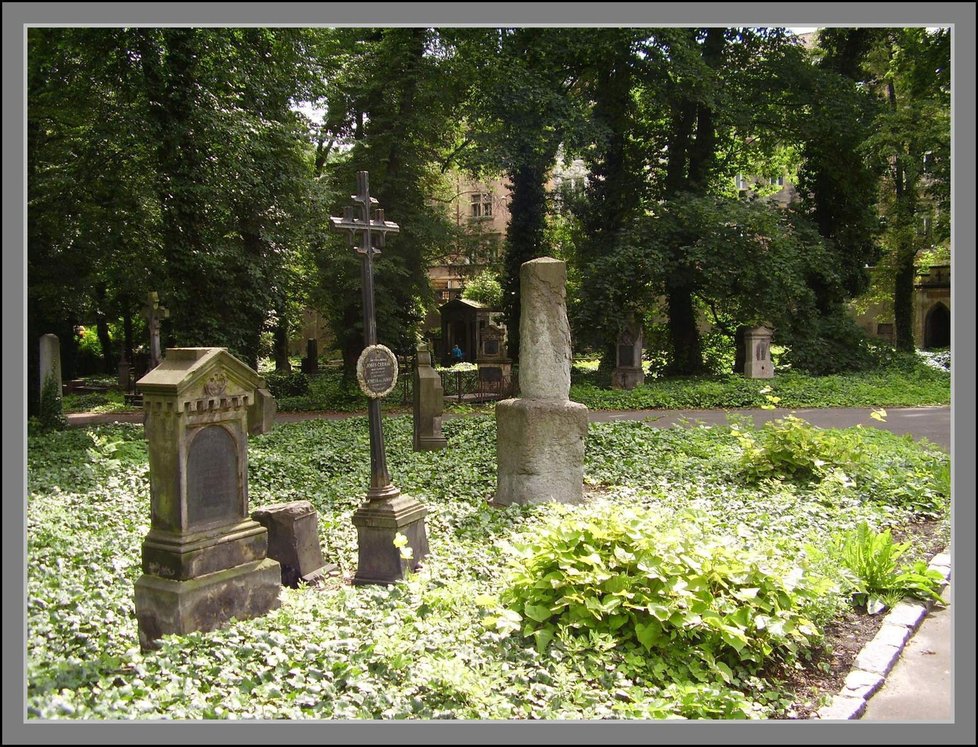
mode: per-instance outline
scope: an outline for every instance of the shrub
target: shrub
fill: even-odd
[[[871,614],[892,606],[906,595],[943,603],[940,593],[944,578],[940,572],[929,568],[924,562],[918,561],[909,566],[898,567],[898,562],[911,547],[909,542],[895,543],[889,529],[879,533],[874,532],[866,522],[861,522],[854,530],[833,536],[830,552],[849,573],[845,574],[850,584],[853,603],[864,608]]]
[[[786,661],[812,646],[821,635],[807,616],[822,585],[805,577],[801,569],[776,562],[773,555],[732,547],[728,539],[710,536],[696,528],[695,517],[686,516],[670,523],[645,510],[625,510],[610,507],[587,516],[569,515],[540,529],[528,543],[516,549],[518,558],[501,597],[503,611],[488,623],[534,636],[538,650],[544,651],[555,637],[610,636],[619,644],[653,654],[656,661],[668,663],[669,674],[701,679],[705,672],[718,672],[729,682],[735,668],[754,670],[772,658]]]
[[[63,410],[61,384],[53,375],[49,375],[45,380],[42,388],[40,406],[38,417],[38,424],[42,430],[59,430],[68,426]]]
[[[832,316],[817,318],[809,322],[801,329],[786,331],[779,336],[779,342],[785,346],[785,351],[778,362],[780,367],[803,371],[815,375],[825,375],[851,371],[862,371],[877,367],[883,363],[879,350],[873,346],[865,332],[847,315],[840,314]]]
[[[309,380],[305,373],[298,371],[283,372],[268,373],[265,378],[270,391],[275,398],[295,397],[305,395],[309,390]]]

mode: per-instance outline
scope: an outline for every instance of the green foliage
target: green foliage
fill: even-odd
[[[41,392],[41,400],[38,418],[39,427],[43,430],[57,430],[67,427],[67,420],[64,415],[62,399],[62,386],[55,376],[49,375],[45,380]]]
[[[920,365],[901,357],[887,368],[856,373],[812,376],[793,370],[777,371],[774,380],[757,380],[734,374],[691,377],[647,378],[645,384],[630,390],[614,390],[599,386],[595,372],[572,369],[571,399],[594,409],[621,410],[748,408],[768,404],[763,389],[769,387],[780,400],[779,405],[786,408],[950,405],[950,378],[947,372]]]
[[[867,523],[862,522],[853,530],[835,535],[829,549],[830,556],[837,559],[849,573],[848,580],[853,603],[866,609],[871,613],[877,612],[907,596],[943,603],[940,593],[945,579],[939,571],[929,568],[925,562],[917,561],[908,566],[899,564],[900,559],[911,549],[911,542],[895,543],[889,529],[878,533],[873,531]],[[817,554],[816,550],[810,548],[810,553]]]
[[[699,526],[701,519],[683,514],[667,521],[641,510],[629,511],[615,505],[584,517],[569,516],[538,529],[529,544],[516,548],[518,563],[500,598],[507,611],[489,623],[503,629],[516,629],[533,638],[541,653],[556,636],[610,637],[613,643],[642,651],[657,663],[653,670],[666,680],[704,680],[716,671],[722,680],[731,682],[734,669],[754,671],[772,658],[791,661],[799,649],[808,649],[818,640],[818,630],[806,616],[810,600],[825,592],[817,581],[805,578],[801,569],[782,564],[769,555],[732,549],[725,538],[708,536]]]
[[[160,651],[140,654],[131,591],[141,572],[140,544],[150,527],[149,479],[143,429],[133,424],[29,433],[27,455],[27,707],[29,719],[484,719],[788,718],[797,695],[785,692],[767,668],[757,672],[757,659],[807,662],[808,632],[756,628],[761,616],[809,619],[816,637],[847,601],[804,573],[793,590],[784,590],[806,545],[828,547],[832,533],[857,526],[906,527],[919,515],[911,499],[922,484],[935,496],[946,484],[947,455],[870,427],[851,432],[863,450],[875,449],[871,471],[846,485],[830,480],[808,484],[768,480],[752,486],[739,479],[742,450],[729,427],[651,428],[644,422],[594,423],[589,429],[584,469],[589,498],[581,505],[489,506],[496,478],[494,418],[475,415],[446,419],[443,428],[450,446],[438,452],[413,452],[411,417],[384,417],[388,466],[396,486],[425,504],[430,553],[417,573],[392,587],[353,587],[346,583],[357,563],[357,531],[349,520],[369,485],[369,440],[366,418],[321,419],[285,424],[250,440],[248,462],[250,507],[301,499],[311,501],[319,516],[319,539],[325,558],[339,565],[343,576],[318,589],[283,589],[280,608],[258,619],[232,622],[217,631],[164,637]],[[650,656],[639,639],[650,631],[631,623],[613,631],[558,631],[541,656],[534,641],[483,626],[484,618],[499,615],[500,595],[507,587],[511,545],[533,545],[562,526],[615,527],[631,522],[628,512],[657,533],[626,540],[661,570],[684,574],[667,577],[666,605],[707,603],[706,590],[688,581],[713,572],[746,600],[711,585],[712,605],[731,630],[708,625],[675,627],[673,650]],[[566,542],[569,565],[592,574],[584,547]],[[653,583],[636,565],[630,579],[651,596]],[[648,626],[655,614],[635,610],[636,621]],[[934,502],[935,517],[947,517],[947,501]],[[776,605],[775,614],[758,609],[760,600]],[[628,645],[615,643],[631,629]]]
[[[483,272],[467,282],[462,294],[463,298],[481,303],[491,308],[499,308],[502,302],[502,286],[494,273],[488,272]]]
[[[308,393],[310,387],[308,376],[303,372],[294,370],[286,372],[272,372],[265,375],[265,379],[271,393],[277,400],[282,398],[299,397]]]

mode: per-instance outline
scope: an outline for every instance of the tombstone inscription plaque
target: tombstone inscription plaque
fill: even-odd
[[[357,364],[357,372],[358,382],[362,391],[370,398],[382,398],[388,395],[396,386],[398,375],[398,366],[396,357],[390,349],[382,345],[371,345],[363,350]]]
[[[210,425],[198,430],[195,435],[191,435],[187,461],[187,491],[188,523],[190,527],[199,528],[212,522],[226,522],[240,516],[241,510],[238,488],[240,477],[237,451],[234,438],[220,425]]]

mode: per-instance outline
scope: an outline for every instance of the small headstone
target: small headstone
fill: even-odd
[[[770,355],[770,349],[773,332],[768,328],[763,326],[747,330],[744,335],[746,355],[745,359],[744,374],[746,378],[761,379],[773,378],[774,370]]]
[[[123,353],[118,364],[118,387],[124,392],[131,392],[133,382],[132,375],[132,366]]]
[[[301,370],[305,373],[317,373],[319,369],[319,362],[318,343],[315,338],[307,338],[307,350],[306,357],[302,359],[301,366]]]
[[[413,412],[414,416],[413,447],[415,451],[428,451],[441,449],[447,447],[447,441],[442,431],[442,417],[444,401],[444,395],[440,376],[431,365],[431,353],[427,345],[418,346],[416,367],[414,374],[414,391]]]
[[[570,330],[566,312],[566,263],[550,258],[541,258],[524,263],[521,268],[521,317],[520,328],[521,350],[519,377],[522,398],[500,401],[496,408],[497,436],[497,482],[495,502],[504,505],[515,503],[539,503],[553,500],[566,503],[576,503],[583,499],[583,462],[588,419],[586,406],[569,400],[572,352]]]
[[[40,339],[39,358],[39,391],[43,394],[46,381],[51,377],[56,384],[58,396],[62,390],[62,374],[59,337],[51,333],[43,335]]]
[[[318,515],[310,502],[304,500],[262,507],[252,512],[251,517],[268,530],[268,557],[280,563],[282,584],[294,588],[298,587],[300,580],[310,584],[330,571],[324,562],[319,542],[318,527]]]
[[[142,574],[135,586],[135,602],[141,648],[155,648],[155,640],[166,634],[216,629],[233,617],[241,619],[258,616],[279,605],[280,565],[267,557],[267,530],[248,516],[247,445],[250,410],[262,381],[253,370],[221,348],[170,348],[164,361],[136,383],[143,395],[150,473],[151,527],[142,544]]]
[[[616,348],[617,357],[616,366],[612,373],[612,388],[630,390],[644,382],[644,369],[642,363],[643,338],[641,326],[632,321],[620,335]]]

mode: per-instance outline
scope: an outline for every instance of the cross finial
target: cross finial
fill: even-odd
[[[343,218],[330,216],[330,219],[335,229],[348,232],[348,241],[358,253],[374,255],[380,254],[380,247],[384,247],[386,234],[399,232],[398,224],[385,220],[383,209],[376,208],[376,217],[371,217],[373,207],[379,204],[377,200],[369,195],[368,171],[357,171],[357,195],[351,195],[351,199],[357,204],[344,207]],[[361,244],[357,246],[357,234],[362,234]]]

